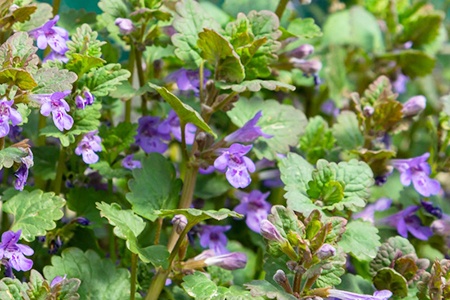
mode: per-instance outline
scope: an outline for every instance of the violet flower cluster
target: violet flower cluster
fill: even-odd
[[[256,233],[260,233],[260,222],[267,218],[268,213],[270,212],[271,206],[266,200],[270,193],[271,192],[263,193],[258,190],[254,190],[249,193],[239,192],[241,191],[236,192],[236,197],[242,202],[234,208],[234,212],[235,211],[246,216],[246,223],[249,228]]]
[[[77,95],[75,99],[75,103],[77,108],[80,109],[85,109],[86,107],[87,106],[92,105],[94,101],[94,97],[90,92],[86,91],[83,93],[84,97],[80,96],[82,95]]]
[[[10,126],[9,122],[11,121],[11,125],[15,126],[19,124],[23,121],[22,117],[18,111],[14,108],[11,106],[14,104],[14,100],[8,100],[4,98],[0,100],[0,138],[2,138],[8,135],[10,131]]]
[[[18,230],[17,232],[9,231],[3,233],[2,236],[0,246],[0,259],[3,265],[5,265],[6,270],[9,277],[13,277],[12,272],[10,272],[11,267],[12,268],[18,271],[27,271],[31,269],[33,265],[33,261],[24,256],[29,256],[34,254],[34,251],[28,245],[18,244],[22,230]]]
[[[67,113],[70,109],[68,103],[63,99],[71,93],[70,91],[65,91],[63,92],[56,92],[50,95],[48,94],[34,95],[33,97],[40,102],[41,106],[40,112],[44,116],[48,116],[52,114],[53,121],[56,127],[61,131],[67,130],[71,129],[74,123],[73,118]]]
[[[48,21],[42,26],[32,30],[28,33],[36,39],[38,48],[44,50],[49,46],[52,50],[52,51],[47,58],[47,60],[56,59],[60,59],[63,61],[68,62],[64,55],[68,49],[66,42],[69,37],[68,31],[63,28],[55,26],[59,19],[59,17],[57,14],[53,19]]]
[[[33,154],[30,148],[25,149],[21,148],[24,151],[28,152],[27,156],[21,158],[21,164],[14,174],[16,178],[14,185],[15,189],[21,191],[23,190],[28,178],[29,173],[29,169],[34,165]]]
[[[99,156],[94,152],[98,152],[102,151],[101,142],[101,138],[97,135],[98,131],[93,131],[84,135],[82,139],[78,144],[75,150],[75,155],[82,155],[83,161],[87,164],[92,164],[98,162]]]
[[[400,179],[401,183],[405,186],[409,186],[412,182],[414,187],[417,192],[423,196],[427,197],[438,194],[441,189],[439,181],[429,178],[429,176],[431,173],[431,169],[427,161],[430,155],[428,152],[420,156],[408,159],[395,159],[391,161],[393,166],[400,172]]]

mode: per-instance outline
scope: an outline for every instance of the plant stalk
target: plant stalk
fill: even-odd
[[[58,163],[56,173],[53,189],[56,195],[59,195],[61,192],[62,179],[65,169],[65,163],[66,157],[65,148],[61,147],[59,155]]]
[[[140,88],[141,87],[143,87],[146,83],[145,74],[142,65],[142,51],[141,53],[135,45],[134,48],[136,64]],[[147,115],[147,102],[146,95],[145,93],[141,95],[141,106],[142,114],[143,116]]]
[[[275,13],[281,21],[281,19],[283,14],[289,1],[290,0],[280,0],[277,7],[275,11]]]
[[[137,271],[138,255],[134,253],[132,253],[131,258],[131,279],[130,296],[130,300],[135,300],[136,288],[137,275]]]
[[[131,75],[129,79],[128,78],[130,85],[133,85],[134,74],[135,64],[135,59],[134,46],[135,45],[131,44],[131,50],[129,55],[128,70],[129,71]],[[125,116],[124,121],[127,122],[131,122],[132,101],[132,99],[134,98],[132,97],[126,101],[125,104]]]

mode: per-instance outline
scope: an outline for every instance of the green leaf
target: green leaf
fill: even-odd
[[[314,265],[305,272],[306,279],[319,274],[321,276],[316,280],[315,284],[320,288],[324,288],[337,285],[341,283],[341,277],[345,272],[344,267],[346,263],[346,254],[341,248],[337,248],[336,254],[329,259],[320,261],[319,263]]]
[[[37,48],[33,46],[33,39],[25,32],[18,32],[8,38],[7,41],[0,46],[0,65],[2,65],[2,69],[14,69],[21,70],[31,76],[28,72],[32,72],[37,70],[37,64],[39,63],[39,59],[36,54]]]
[[[81,75],[87,72],[92,69],[103,66],[103,65],[106,61],[98,57],[95,57],[77,53],[73,53],[70,59],[66,65],[66,68],[71,71],[75,72],[76,74]]]
[[[195,272],[194,274],[183,277],[183,283],[181,284],[183,288],[188,294],[189,296],[193,297],[198,300],[215,299],[219,298],[219,293],[218,288],[215,283],[206,277],[207,276],[200,272]]]
[[[40,2],[36,3],[37,7],[36,11],[32,14],[30,20],[27,21],[23,23],[18,23],[14,24],[13,28],[16,32],[23,31],[21,32],[26,32],[41,26],[53,17],[52,6],[47,3],[38,3]]]
[[[58,26],[63,28],[68,31],[70,36],[72,36],[76,33],[77,29],[81,27],[84,23],[93,26],[96,22],[96,12],[86,12],[84,8],[78,9],[71,8],[69,9],[65,9],[59,12],[60,18],[58,22]]]
[[[108,162],[104,161],[100,161],[94,164],[90,164],[90,168],[99,172],[100,175],[106,179],[122,178],[125,177],[130,174],[130,171],[120,166],[114,166],[116,167],[111,166]]]
[[[263,133],[274,136],[269,139],[261,137],[254,142],[253,150],[259,159],[266,158],[270,160],[276,160],[279,154],[284,154],[289,152],[289,146],[297,146],[299,138],[303,133],[307,124],[307,120],[302,111],[295,109],[289,105],[284,105],[274,100],[264,100],[257,98],[253,98],[248,100],[244,99],[240,99],[235,105],[233,109],[227,113],[233,123],[240,127],[255,116],[257,112],[262,111],[262,116],[258,123]]]
[[[373,294],[374,290],[372,283],[372,282],[364,278],[359,275],[355,275],[350,273],[346,273],[341,277],[342,281],[340,285],[335,288],[337,289],[347,291],[360,294]]]
[[[295,91],[295,86],[283,82],[272,80],[267,80],[255,79],[246,81],[248,80],[242,82],[238,84],[228,84],[219,82],[215,84],[221,89],[230,89],[238,93],[242,93],[246,91],[254,92],[258,92],[262,89],[265,89],[273,91],[286,90]]]
[[[100,199],[108,199],[112,198],[110,194],[106,191],[102,190],[97,190],[93,188],[75,187],[71,188],[67,194],[67,205],[70,210],[76,212],[77,216],[82,216],[86,218],[91,222],[93,227],[94,226],[98,227],[102,226],[105,221],[100,215],[95,203]]]
[[[58,91],[63,91],[72,90],[72,85],[77,79],[76,74],[67,70],[63,69],[59,69],[55,67],[50,68],[39,68],[33,76],[37,84],[37,85],[33,90],[33,94],[51,94]]]
[[[373,279],[374,286],[379,290],[388,290],[392,291],[394,295],[404,299],[408,294],[408,287],[406,279],[400,274],[394,270],[390,268],[382,268],[376,274]]]
[[[199,36],[197,43],[198,48],[202,51],[201,56],[207,61],[214,66],[215,72],[215,78],[231,82],[241,82],[245,76],[245,71],[238,55],[234,50],[232,45],[220,34],[213,30],[205,28],[198,36]]]
[[[35,190],[31,192],[22,191],[7,201],[3,206],[3,211],[12,214],[14,217],[14,221],[11,230],[16,231],[21,229],[23,239],[29,242],[33,241],[36,236],[42,236],[46,234],[46,231],[56,228],[56,225],[54,221],[61,219],[63,216],[61,209],[65,204],[65,200],[52,192],[46,193],[40,190]]]
[[[415,48],[419,48],[424,45],[432,42],[438,37],[440,28],[444,19],[445,15],[442,11],[432,10],[421,10],[416,14],[414,14],[405,20],[402,20],[403,30],[399,37],[400,42],[405,43],[411,41]]]
[[[332,128],[333,135],[336,140],[338,145],[344,149],[349,150],[358,148],[362,146],[364,142],[364,138],[359,128],[359,125],[357,117],[355,113],[350,111],[343,111],[337,116],[337,121]]]
[[[36,5],[23,5],[19,7],[12,11],[9,10],[10,5],[14,2],[10,1],[5,2],[1,4],[8,6],[8,13],[6,15],[2,15],[1,19],[0,20],[0,28],[5,31],[10,29],[15,23],[21,23],[26,21],[29,20],[31,15],[36,11],[37,7]]]
[[[424,52],[419,50],[409,49],[407,50],[401,51],[394,53],[388,53],[380,56],[380,58],[389,60],[394,61],[402,68],[402,72],[409,77],[413,78],[425,76],[431,73],[434,68],[436,61],[435,59]]]
[[[192,123],[206,132],[209,133],[215,137],[217,137],[216,135],[208,125],[203,119],[198,112],[188,105],[182,102],[180,99],[163,87],[160,87],[151,83],[148,83],[149,86],[157,91],[169,104],[176,113],[182,122],[187,123]]]
[[[307,39],[318,37],[322,36],[322,33],[319,27],[315,24],[314,19],[310,18],[307,18],[303,19],[297,18],[289,23],[287,30],[290,33],[300,38]]]
[[[345,252],[350,253],[359,260],[363,260],[367,261],[374,258],[377,254],[378,248],[381,244],[380,241],[380,237],[378,234],[378,229],[374,225],[369,222],[358,220],[354,220],[347,224],[345,233],[343,234],[342,238],[339,243],[339,246],[342,247]]]
[[[384,52],[384,46],[381,29],[376,18],[370,13],[363,8],[358,6],[352,6],[350,9],[337,12],[329,16],[323,27],[322,46],[339,45],[351,45],[358,46],[369,52],[381,53]]]
[[[159,217],[171,217],[175,215],[181,214],[187,217],[188,223],[192,223],[194,225],[202,221],[209,219],[213,219],[219,221],[229,217],[238,218],[242,218],[243,216],[235,212],[228,209],[223,208],[217,211],[213,210],[203,210],[190,208],[188,209],[166,209],[158,210],[153,213]]]
[[[70,59],[75,53],[87,56],[99,58],[101,57],[101,46],[106,43],[98,40],[97,41],[98,33],[92,30],[90,26],[86,24],[81,25],[83,26],[78,27],[76,33],[72,35],[71,40],[67,42],[67,46],[69,50],[66,52],[66,56]]]
[[[249,12],[247,16],[240,13],[235,21],[227,24],[226,28],[226,32],[229,37],[231,43],[240,57],[242,63],[245,67],[245,75],[248,80],[260,78],[267,78],[272,74],[269,65],[278,58],[277,53],[281,46],[280,42],[276,40],[282,35],[279,29],[279,21],[277,16],[271,11],[264,10],[259,12],[255,11]]]
[[[195,197],[200,198],[206,200],[214,198],[224,194],[230,189],[230,185],[223,175],[220,175],[216,173],[205,175],[199,174],[197,177],[197,181],[194,193]]]
[[[0,280],[0,299],[5,300],[19,300],[26,299],[27,291],[27,284],[22,282],[21,281],[17,279],[13,279],[8,277],[5,277]]]
[[[14,163],[21,163],[21,158],[26,157],[29,153],[21,150],[21,149],[14,147],[8,147],[1,150],[0,151],[0,169],[4,168],[10,168],[12,167]]]
[[[10,68],[6,68],[0,71],[0,84],[16,85],[19,89],[26,90],[31,90],[37,86],[37,84],[30,73],[26,71],[21,69]]]
[[[251,291],[251,293],[252,297],[259,296],[261,296],[266,297],[270,299],[285,300],[293,300],[297,299],[296,297],[290,294],[289,294],[268,282],[263,280],[254,280],[247,284],[243,285]]]
[[[131,192],[126,195],[127,199],[132,205],[133,211],[143,217],[153,221],[158,217],[155,214],[155,210],[175,208],[178,204],[179,194],[182,185],[181,180],[176,178],[175,166],[159,153],[150,153],[142,162],[142,169],[133,169],[133,179],[129,181],[129,187]]]
[[[181,1],[176,4],[176,15],[174,16],[173,25],[174,29],[178,32],[172,36],[172,42],[175,47],[175,55],[183,61],[188,68],[198,68],[202,60],[200,55],[200,51],[197,46],[198,34],[203,31],[204,28],[212,29],[220,32],[220,24],[215,21],[195,0],[187,0],[185,1]]]
[[[52,265],[48,265],[44,267],[44,274],[46,278],[54,278],[57,276],[66,276],[69,278],[81,278],[81,284],[78,292],[81,299],[112,300],[130,299],[130,275],[127,269],[121,268],[117,268],[111,260],[107,259],[102,259],[97,253],[92,250],[84,252],[77,248],[68,248],[63,251],[61,256],[52,256]]]
[[[130,76],[130,71],[122,69],[120,64],[108,64],[83,75],[80,79],[80,83],[85,85],[95,97],[100,97],[107,96],[111,92],[115,90],[123,81],[127,80]]]
[[[354,160],[348,162],[334,163],[330,163],[325,160],[320,159],[317,163],[317,169],[308,174],[312,167],[302,158],[296,155],[288,155],[287,159],[282,160],[280,168],[281,174],[281,178],[286,185],[286,197],[288,206],[292,209],[307,215],[314,209],[331,211],[336,210],[341,211],[347,209],[354,211],[357,207],[361,207],[365,205],[364,199],[369,197],[368,188],[373,185],[373,174],[370,168],[366,163]]]
[[[329,90],[329,97],[333,100],[337,107],[342,108],[345,97],[344,94],[350,89],[350,85],[349,81],[347,77],[347,69],[345,63],[348,52],[347,49],[341,46],[330,46],[327,51],[324,70],[324,76],[328,86]]]
[[[105,150],[102,154],[104,157],[107,156],[110,163],[114,162],[118,155],[123,151],[129,149],[131,145],[135,140],[134,136],[136,135],[137,124],[133,123],[126,122],[122,122],[113,127],[109,127],[103,126],[100,128],[99,135],[102,139],[102,143],[105,149]]]
[[[44,180],[54,180],[56,176],[56,163],[58,159],[59,155],[59,148],[52,146],[41,146],[32,148],[34,159],[33,174],[38,177]]]
[[[317,116],[310,119],[306,128],[305,134],[301,137],[300,142],[300,149],[306,154],[306,158],[309,162],[314,164],[318,159],[325,157],[328,152],[333,148],[336,141],[332,134],[332,131],[328,128],[328,124],[321,116]]]
[[[281,179],[285,185],[286,194],[284,196],[287,200],[287,206],[295,210],[296,209],[292,207],[296,207],[301,204],[306,215],[308,214],[316,208],[316,207],[309,198],[306,193],[308,188],[308,184],[312,179],[312,174],[315,168],[302,157],[294,153],[288,153],[287,157],[281,160],[279,166],[281,174]]]
[[[110,205],[104,202],[100,203],[97,202],[97,207],[100,211],[100,216],[107,218],[109,222],[114,228],[114,234],[120,238],[126,240],[127,248],[132,252],[139,255],[139,258],[146,263],[152,263],[156,268],[161,266],[167,270],[168,264],[169,252],[165,246],[159,245],[150,246],[145,248],[140,247],[137,238],[142,232],[146,225],[143,219],[138,216],[131,210],[122,210],[118,204],[114,203]]]

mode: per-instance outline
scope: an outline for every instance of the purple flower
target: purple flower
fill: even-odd
[[[414,214],[421,206],[410,206],[405,209],[393,215],[386,217],[382,219],[377,222],[379,224],[385,224],[396,228],[398,232],[402,237],[407,238],[409,232],[418,239],[423,240],[428,240],[429,237],[433,235],[432,230],[426,226],[422,226],[422,223],[419,217]]]
[[[141,163],[139,160],[133,160],[133,155],[128,155],[123,159],[121,164],[122,164],[123,167],[130,170],[138,168],[142,168]]]
[[[324,243],[317,251],[316,254],[319,259],[324,260],[335,255],[336,254],[336,250],[332,245]]]
[[[328,296],[331,297],[341,300],[388,300],[392,296],[392,292],[388,290],[374,291],[376,292],[372,295],[366,295],[360,294],[344,291],[333,289],[329,289],[328,292]]]
[[[425,211],[434,216],[440,219],[441,218],[443,217],[443,213],[441,208],[437,206],[434,206],[432,202],[422,200],[420,201],[422,206],[425,210]]]
[[[324,102],[323,102],[321,106],[321,111],[326,115],[336,117],[339,115],[340,111],[340,109],[338,108],[333,100],[328,100]]]
[[[50,95],[49,94],[35,95],[33,97],[41,103],[41,107],[40,111],[42,115],[46,116],[52,115],[55,126],[61,131],[68,130],[72,128],[74,122],[72,117],[66,112],[71,110],[68,104],[63,98],[70,94],[70,91],[65,91],[63,92],[56,92]]]
[[[182,232],[186,227],[188,223],[187,217],[181,214],[177,214],[179,215],[175,215],[171,221],[175,230],[178,234],[181,234]]]
[[[91,224],[90,220],[84,217],[77,217],[74,221],[79,224],[83,226],[87,226]]]
[[[118,26],[120,33],[124,35],[127,35],[131,33],[135,30],[135,27],[130,19],[122,18],[117,18],[115,21],[115,25]]]
[[[223,139],[227,142],[232,143],[238,142],[239,143],[250,143],[254,141],[260,137],[268,138],[272,138],[274,136],[266,134],[262,132],[261,127],[256,125],[262,115],[262,111],[258,111],[253,118],[246,123],[239,129],[229,135]]]
[[[228,181],[233,187],[238,188],[244,188],[248,186],[251,182],[251,178],[249,172],[255,172],[255,164],[247,157],[243,155],[247,154],[251,150],[252,146],[250,145],[246,146],[236,143],[230,146],[229,148],[221,149],[218,151],[222,154],[214,161],[214,166],[217,170],[222,171],[226,171],[226,177]]]
[[[59,18],[58,14],[51,20],[47,21],[44,25],[40,27],[30,31],[30,33],[37,41],[37,45],[39,49],[46,49],[48,45],[54,51],[60,54],[64,54],[68,49],[66,43],[68,39],[68,32],[64,29],[60,27],[55,26]]]
[[[155,152],[164,153],[168,148],[167,142],[170,141],[170,133],[171,127],[166,123],[162,122],[159,117],[148,116],[144,116],[139,119],[138,124],[137,134],[135,138],[136,143],[147,153]]]
[[[67,63],[69,59],[64,55],[66,54],[61,54],[54,51],[52,51],[45,57],[44,57],[43,61],[44,63],[48,61],[55,61],[53,60],[60,61],[66,63]]]
[[[426,99],[423,95],[419,95],[411,98],[403,104],[402,112],[404,116],[404,117],[408,117],[415,116],[422,112],[426,107]]]
[[[86,106],[91,105],[93,104],[94,98],[94,97],[90,92],[86,91],[84,93],[84,98],[79,95],[76,96],[75,101],[76,107],[80,109],[85,109]]]
[[[166,79],[168,81],[176,81],[179,91],[193,91],[197,96],[200,91],[200,85],[199,70],[189,70],[182,68],[168,75]],[[208,69],[204,69],[204,81],[203,85],[206,86],[206,79],[212,74]]]
[[[414,187],[417,192],[426,197],[437,194],[441,191],[440,183],[436,180],[429,178],[431,171],[429,164],[428,165],[427,160],[430,155],[429,153],[426,153],[421,156],[408,159],[395,159],[391,161],[394,168],[396,168],[400,173],[400,181],[404,186],[408,186],[413,182]]]
[[[180,120],[177,114],[172,110],[171,110],[167,118],[164,122],[165,123],[170,127],[171,132],[175,138],[177,140],[181,142],[182,138],[181,135],[181,131]],[[187,145],[192,145],[194,142],[195,136],[197,129],[195,125],[191,123],[187,123],[185,126],[185,140]]]
[[[11,121],[12,125],[16,126],[22,122],[22,117],[18,111],[16,109],[12,108],[13,103],[14,105],[14,100],[9,100],[9,101],[5,98],[4,98],[0,100],[0,138],[2,138],[9,134],[10,128],[9,121]]]
[[[15,183],[14,181],[14,186],[16,190],[22,191],[26,183],[28,178],[29,170],[34,164],[33,159],[33,154],[30,148],[24,149],[25,148],[20,148],[21,150],[29,152],[27,153],[29,154],[25,157],[21,158],[22,163],[16,171],[14,175],[16,178]]]
[[[246,223],[249,228],[253,231],[259,233],[260,231],[260,222],[265,219],[267,219],[267,216],[270,211],[271,206],[266,200],[270,193],[268,192],[263,194],[258,190],[254,190],[249,193],[239,192],[236,193],[237,198],[242,202],[234,208],[234,211],[241,214],[246,215]]]
[[[66,274],[64,277],[58,276],[57,276],[51,281],[50,286],[52,288],[61,283],[66,279]]]
[[[353,215],[353,219],[358,219],[360,218],[373,224],[374,222],[374,215],[375,211],[383,211],[387,209],[391,206],[392,202],[392,200],[387,198],[381,198],[372,204],[368,204],[362,211]]]
[[[225,254],[229,252],[226,248],[227,242],[227,238],[224,232],[230,230],[231,226],[206,225],[205,225],[203,225],[199,234],[200,238],[200,245],[205,248],[209,248],[209,249],[213,250],[215,255]]]
[[[210,257],[206,258],[204,262],[207,266],[211,266],[214,265],[222,268],[228,270],[233,270],[237,269],[244,268],[247,262],[247,257],[244,253],[236,252],[231,252],[233,253],[229,253]]]
[[[283,243],[286,241],[275,226],[269,221],[269,220],[265,219],[260,222],[260,232],[262,236],[266,239],[271,241],[275,241],[279,243]]]
[[[25,257],[24,255],[28,256],[33,255],[34,252],[29,246],[17,243],[19,239],[21,234],[21,230],[18,230],[16,233],[12,231],[3,232],[0,245],[0,259],[5,263],[9,265],[13,268],[18,271],[27,271],[31,269],[33,264],[32,260]]]
[[[91,164],[95,163],[99,160],[99,156],[94,152],[98,152],[102,151],[101,142],[101,138],[97,135],[97,131],[93,131],[86,134],[78,144],[74,152],[78,155],[82,155],[83,161],[87,164]]]
[[[406,86],[409,80],[409,77],[401,73],[399,73],[396,79],[392,84],[392,85],[394,92],[399,93],[397,94],[402,94],[406,92]]]

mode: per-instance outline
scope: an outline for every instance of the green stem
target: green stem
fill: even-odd
[[[140,87],[144,86],[145,82],[146,84],[145,74],[142,67],[142,52],[141,52],[136,48],[138,47],[134,47],[135,53],[136,65]],[[147,115],[147,102],[146,95],[145,93],[141,95],[141,106],[142,114],[143,116]]]
[[[187,162],[189,157],[187,149],[186,138],[185,132],[186,124],[185,122],[180,121],[181,139],[181,147],[183,162]]]
[[[60,7],[60,0],[54,0],[53,3],[52,8],[53,6],[53,8],[52,12],[54,16],[57,15]]]
[[[294,293],[299,293],[300,295],[301,289],[301,283],[303,274],[298,272],[296,273],[295,274],[293,288]]]
[[[199,95],[200,99],[200,103],[204,103],[205,98],[204,91],[204,61],[202,60],[200,65],[199,72],[199,81],[200,79],[199,86],[199,91],[200,89]]]
[[[158,245],[160,240],[161,231],[163,223],[163,218],[158,218],[157,220],[157,224],[155,236],[154,245]]]
[[[8,230],[10,225],[9,218],[8,214],[6,212],[2,212],[1,227],[2,232],[4,232]]]
[[[281,21],[281,19],[283,14],[289,1],[290,0],[280,0],[276,9],[275,13]]]
[[[129,71],[131,75],[129,79],[129,84],[133,85],[134,72],[135,64],[135,59],[134,46],[132,43],[131,48],[131,50],[129,55],[128,70]],[[125,103],[125,122],[131,122],[132,101],[133,98],[129,98]]]
[[[46,117],[40,114],[39,113],[38,126],[38,132],[40,132],[46,125]],[[37,140],[37,146],[41,146],[45,145],[46,139],[46,137],[42,135],[40,135]]]
[[[134,253],[132,253],[131,258],[131,279],[130,296],[130,300],[135,300],[136,288],[137,275],[137,271],[138,255]]]
[[[3,150],[4,149],[5,139],[3,136],[1,139],[0,137],[0,150]]]
[[[65,148],[61,147],[59,155],[58,163],[56,173],[53,189],[56,195],[59,195],[61,191],[62,182],[62,178],[65,170],[65,165],[66,155]]]

